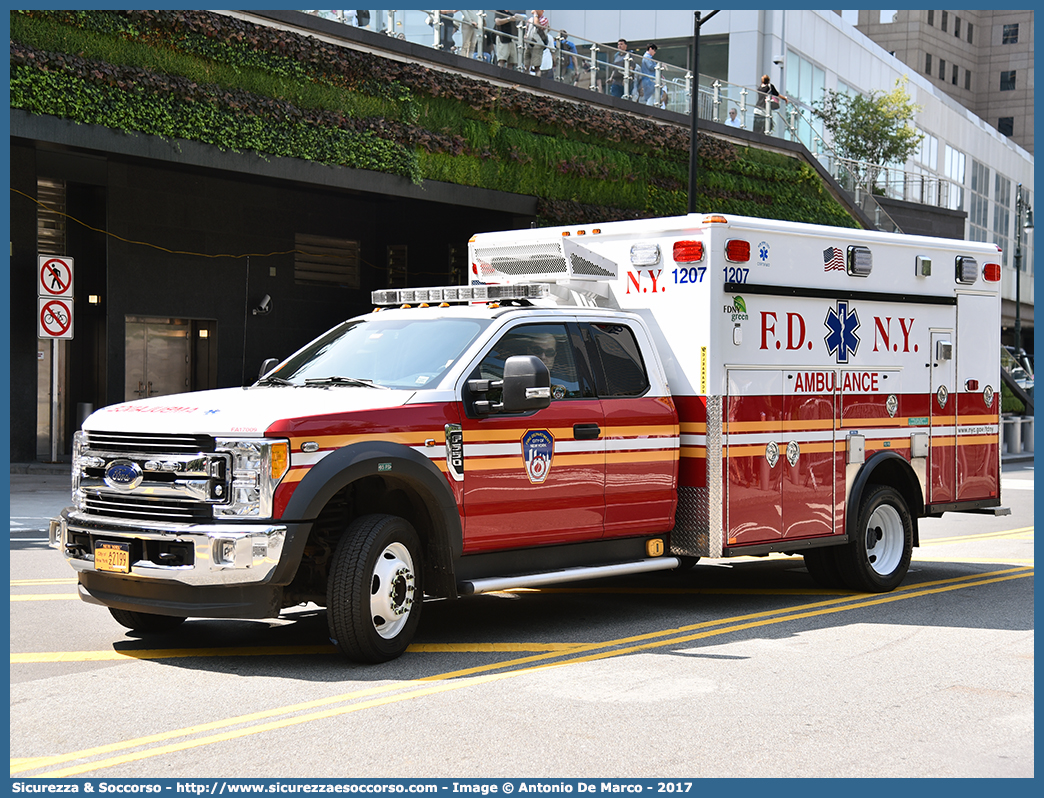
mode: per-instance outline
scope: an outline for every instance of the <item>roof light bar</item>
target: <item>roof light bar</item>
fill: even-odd
[[[375,306],[392,306],[418,302],[438,303],[499,301],[517,299],[542,299],[550,296],[550,285],[545,283],[534,283],[530,284],[494,285],[454,286],[376,290],[371,293],[371,300]]]

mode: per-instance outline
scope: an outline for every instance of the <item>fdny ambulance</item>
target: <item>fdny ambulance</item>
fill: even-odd
[[[401,655],[416,633],[424,596],[445,597],[692,566],[700,558],[800,553],[815,581],[827,586],[871,593],[893,590],[906,576],[921,517],[1000,507],[1000,257],[994,245],[717,215],[692,214],[682,217],[479,234],[469,242],[472,285],[374,291],[375,312],[348,320],[265,372],[249,387],[152,398],[103,408],[88,418],[73,445],[73,505],[51,524],[51,540],[77,572],[82,599],[107,606],[119,623],[142,632],[171,630],[188,617],[264,618],[306,601],[326,606],[331,640],[354,661],[377,662]]]

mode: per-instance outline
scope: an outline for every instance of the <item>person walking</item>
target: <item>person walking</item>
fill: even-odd
[[[657,50],[657,45],[654,43],[650,43],[647,48],[646,52],[642,59],[641,68],[642,77],[641,80],[641,101],[645,104],[651,106],[655,106],[657,102],[657,98],[654,92],[655,88],[654,86],[656,70],[656,64],[655,57]]]
[[[614,57],[612,74],[610,75],[609,90],[609,94],[614,97],[622,98],[624,95],[624,86],[623,75],[627,57],[627,40],[622,38],[618,40],[617,51]]]
[[[548,30],[550,23],[543,10],[533,10],[526,27],[524,66],[526,71],[537,76],[541,75],[543,56],[548,40]]]
[[[575,44],[568,39],[568,33],[563,29],[560,34],[559,44],[558,48],[561,61],[561,81],[567,85],[575,85],[577,77],[577,50]]]
[[[462,36],[461,55],[466,58],[471,58],[476,52],[476,43],[478,40],[479,19],[477,10],[461,10],[462,20]]]
[[[780,94],[776,88],[771,82],[769,77],[766,73],[762,78],[761,84],[758,88],[759,98],[758,104],[761,114],[755,117],[755,132],[772,133],[774,126],[773,116],[780,106],[780,100],[787,101],[786,97]],[[759,120],[761,129],[759,130]]]

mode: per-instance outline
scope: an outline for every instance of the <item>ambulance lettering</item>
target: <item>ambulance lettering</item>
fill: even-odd
[[[658,281],[663,269],[650,269],[644,270],[628,271],[628,281],[626,294],[630,294],[633,286],[635,293],[657,293],[657,291],[664,292],[667,288],[664,286],[658,286]],[[643,274],[647,274],[647,278],[643,278]]]
[[[892,317],[875,317],[874,353],[879,351],[881,346],[885,352],[889,351]],[[918,345],[914,344],[911,350],[910,337],[914,322],[913,318],[908,319],[899,317],[897,320],[901,329],[903,340],[903,353],[918,352]],[[891,344],[893,352],[899,352],[899,343]]]
[[[810,350],[814,347],[811,340],[806,341],[806,323],[800,313],[786,312],[786,350],[791,351],[806,348]],[[761,349],[766,350],[772,348],[778,350],[783,348],[784,342],[776,338],[776,331],[777,313],[770,311],[761,311]],[[770,348],[769,338],[773,338],[773,344]]]
[[[797,372],[794,376],[794,393],[811,394],[828,394],[833,393],[839,388],[842,393],[851,394],[878,393],[882,389],[880,372],[842,371],[839,377],[832,371],[824,372],[814,371],[812,372]]]

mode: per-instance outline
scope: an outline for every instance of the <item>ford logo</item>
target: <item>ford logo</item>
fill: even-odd
[[[121,459],[109,462],[105,467],[104,476],[105,483],[112,488],[123,491],[131,491],[140,485],[143,479],[143,473],[140,467],[133,461]]]

